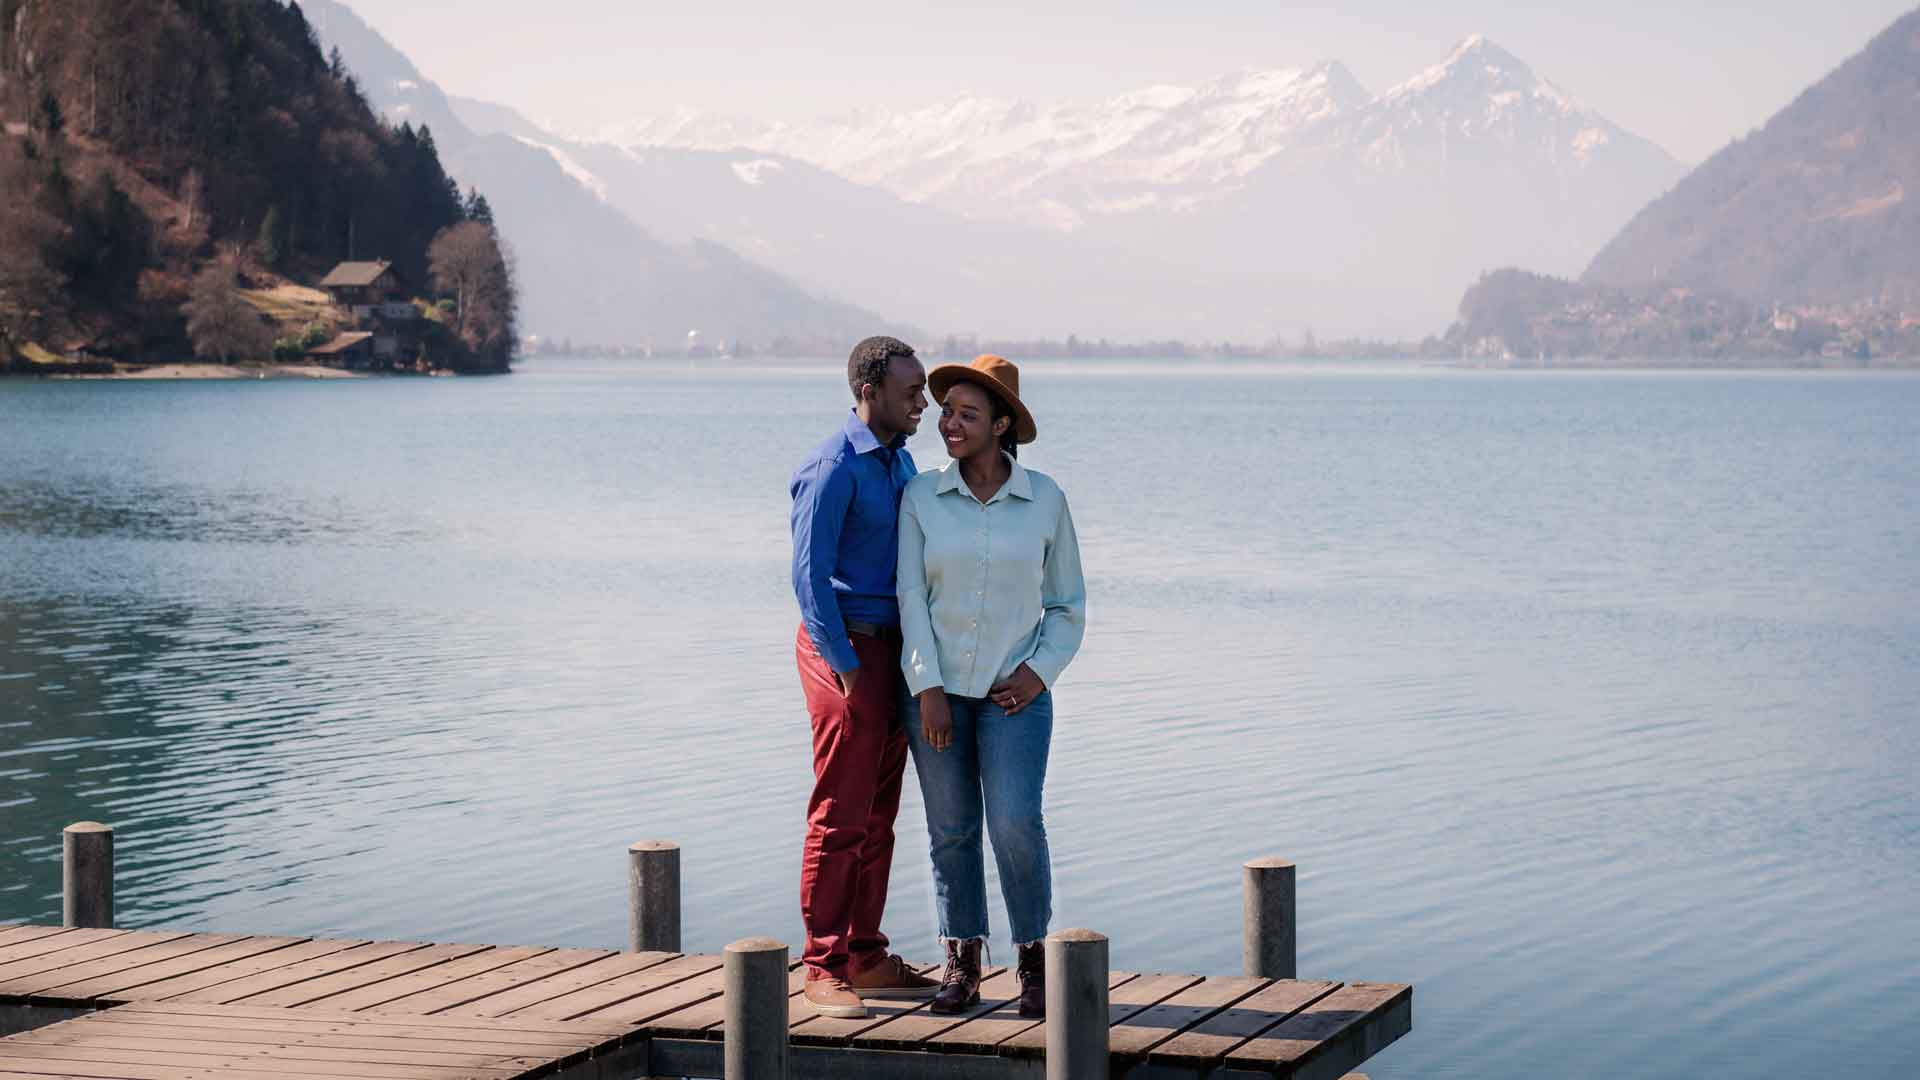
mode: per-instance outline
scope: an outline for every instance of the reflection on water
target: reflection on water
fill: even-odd
[[[1301,862],[1303,972],[1418,983],[1416,1032],[1368,1067],[1374,1076],[1723,1075],[1914,1075],[1920,936],[1910,932],[1920,829],[1910,772],[1920,753],[1919,380],[1869,377],[1546,377],[1037,365],[1028,375],[1045,436],[1027,459],[1064,482],[1082,531],[1091,595],[1087,649],[1063,683],[1049,794],[1061,922],[1106,929],[1123,967],[1237,968],[1237,862],[1276,853]],[[624,844],[663,835],[686,844],[687,941],[703,949],[758,931],[798,940],[795,877],[809,750],[791,663],[785,527],[786,469],[843,408],[833,367],[698,371],[546,363],[507,380],[234,385],[0,384],[0,918],[57,919],[59,827],[94,817],[118,826],[125,924],[615,946],[624,939]],[[919,803],[910,783],[888,927],[912,954],[931,956],[933,924]],[[929,426],[913,446],[924,467],[941,457]]]

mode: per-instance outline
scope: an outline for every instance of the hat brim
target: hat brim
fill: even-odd
[[[1017,395],[1001,381],[976,368],[967,365],[947,364],[936,368],[928,374],[928,387],[936,403],[943,403],[948,391],[958,382],[969,382],[987,390],[1004,401],[1014,414],[1014,433],[1016,443],[1022,445],[1032,443],[1037,437],[1037,426],[1031,413]]]

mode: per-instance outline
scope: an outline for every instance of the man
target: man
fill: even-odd
[[[899,714],[901,687],[899,618],[895,593],[898,512],[902,491],[917,471],[904,446],[926,407],[924,371],[911,347],[892,337],[870,337],[853,348],[847,368],[855,406],[844,426],[815,449],[794,473],[792,487],[793,584],[803,619],[796,639],[797,666],[812,726],[815,786],[810,800],[801,878],[801,905],[806,934],[804,999],[821,1015],[853,1019],[868,1015],[860,995],[930,997],[938,988],[888,951],[888,940],[881,930],[907,746]]]

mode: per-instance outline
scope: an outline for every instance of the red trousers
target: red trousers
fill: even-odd
[[[907,748],[898,709],[901,691],[900,642],[896,632],[882,638],[850,635],[861,667],[853,696],[844,696],[835,672],[816,650],[803,625],[796,638],[796,663],[812,726],[815,785],[809,803],[800,888],[806,942],[802,957],[810,978],[847,976],[850,958],[863,965],[885,953],[889,939],[881,932]]]

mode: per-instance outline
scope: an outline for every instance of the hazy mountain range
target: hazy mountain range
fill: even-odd
[[[1346,333],[1419,334],[1445,325],[1462,290],[1487,266],[1518,262],[1563,274],[1577,273],[1630,216],[1680,175],[1684,167],[1664,151],[1607,120],[1482,36],[1465,38],[1444,60],[1380,94],[1369,94],[1340,63],[1231,73],[1196,87],[1153,86],[1090,104],[1049,104],[968,97],[913,110],[878,109],[810,124],[761,123],[682,110],[639,119],[599,134],[598,141],[654,158],[676,148],[767,155],[768,171],[798,161],[974,224],[1016,225],[1071,241],[1039,261],[1047,269],[959,328],[1003,326],[1026,332],[1264,336],[1307,326]],[[760,222],[734,215],[711,224],[712,234],[792,273],[791,254]],[[897,309],[907,318],[949,326],[921,310]]]
[[[616,208],[553,155],[491,125],[476,129],[463,123],[445,94],[347,6],[332,0],[309,0],[303,5],[325,48],[337,47],[374,108],[392,121],[430,128],[447,171],[464,185],[476,186],[488,197],[499,226],[517,257],[522,300],[522,324],[531,334],[609,343],[679,343],[690,329],[700,331],[706,340],[770,341],[780,336],[825,341],[853,338],[893,325],[875,313],[832,299],[706,238],[664,239]]]
[[[879,109],[809,124],[757,123],[684,109],[608,128],[594,140],[629,146],[764,150],[807,161],[849,179],[979,220],[1007,219],[1070,232],[1104,218],[1169,210],[1183,212],[1225,201],[1255,184],[1260,173],[1340,164],[1356,174],[1387,175],[1480,162],[1523,171],[1568,194],[1583,184],[1623,180],[1641,187],[1673,180],[1681,166],[1661,149],[1619,128],[1548,82],[1481,35],[1466,38],[1444,61],[1375,97],[1339,63],[1230,73],[1197,87],[1153,86],[1090,104],[1045,104],[968,96],[910,112]]]
[[[340,3],[315,0],[311,17],[389,118],[431,124],[450,172],[485,189],[522,262],[530,330],[604,341],[658,337],[666,326],[726,327],[729,337],[826,332],[887,322],[934,334],[1262,340],[1283,333],[1421,335],[1445,328],[1462,291],[1487,267],[1514,263],[1570,275],[1683,170],[1670,155],[1594,112],[1483,37],[1469,37],[1437,64],[1379,95],[1368,92],[1340,63],[1230,73],[1196,87],[1153,86],[1092,103],[1034,103],[971,97],[792,126],[636,106],[634,121],[592,137],[563,137],[496,103],[449,99]]]

